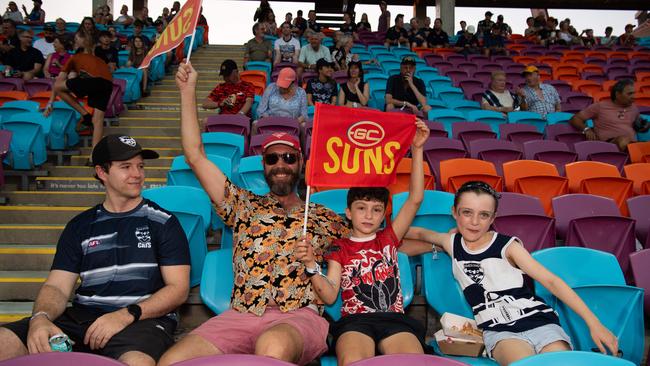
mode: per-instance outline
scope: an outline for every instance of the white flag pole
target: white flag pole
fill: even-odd
[[[190,61],[190,57],[192,52],[193,46],[194,41],[196,33],[196,28],[195,28],[193,33],[192,33],[189,50],[188,53],[186,60],[186,63],[189,63]]]
[[[307,226],[309,209],[310,197],[310,187],[308,184],[306,190],[305,208],[304,213],[303,234],[303,238],[306,238],[307,232]]]

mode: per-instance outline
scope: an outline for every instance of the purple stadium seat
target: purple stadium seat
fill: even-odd
[[[525,68],[525,66],[520,64],[514,63],[513,64],[509,64],[504,67],[506,68],[504,68],[507,73],[515,73],[519,75]]]
[[[469,78],[469,74],[466,72],[468,71],[454,69],[446,71],[444,75],[449,77],[453,80],[466,80]]]
[[[518,145],[521,149],[526,141],[543,140],[543,134],[537,130],[536,126],[525,124],[499,124],[499,134],[501,139],[511,141]]]
[[[625,165],[628,161],[628,156],[626,153],[620,152],[615,144],[603,141],[583,141],[575,143],[573,147],[578,156],[578,160],[581,161],[586,160],[597,161],[613,165],[617,167],[622,172]]]
[[[276,132],[285,132],[291,134],[295,136],[299,136],[300,132],[300,126],[299,122],[295,119],[287,117],[264,117],[259,119],[256,123],[257,130],[257,134],[268,134]]]
[[[505,140],[488,138],[489,139],[477,139],[471,141],[469,150],[471,158],[479,159],[492,162],[495,166],[498,175],[503,176],[503,163],[510,161],[522,159],[523,155],[521,149],[513,142]]]
[[[475,85],[473,85],[463,86],[462,89],[466,99],[476,101],[480,103],[482,98],[482,94],[484,93],[485,89],[484,84],[485,86],[485,82],[481,80],[473,80],[477,83],[481,83],[481,86]],[[479,97],[476,100],[475,97]]]
[[[462,362],[437,356],[417,354],[393,354],[391,355],[383,355],[365,359],[352,363],[351,366],[391,366],[398,365],[421,366],[467,366],[467,364]]]
[[[481,71],[477,71],[472,74],[472,76],[474,79],[482,81],[485,85],[489,85],[489,84],[491,80],[491,71],[487,71],[483,69],[479,70]]]
[[[332,76],[337,83],[338,84],[346,83],[348,80],[347,71],[335,71]]]
[[[593,104],[593,98],[582,93],[576,92],[572,92],[574,93],[566,94],[565,96],[567,104],[568,103],[583,109],[588,107],[589,105]]]
[[[280,62],[276,64],[275,64],[273,68],[273,71],[278,71],[284,68],[289,67],[295,70],[296,69],[298,65],[294,63],[288,62]]]
[[[568,194],[553,198],[552,202],[553,210],[556,220],[556,229],[559,238],[565,238],[570,223],[573,219],[584,217],[607,216],[620,217],[620,211],[615,201],[609,198],[594,195],[584,194]]]
[[[191,359],[173,364],[176,366],[291,366],[295,364],[268,357],[245,354],[224,354],[220,355],[216,355]]]
[[[636,286],[644,289],[644,306],[646,314],[650,314],[650,266],[647,264],[650,263],[650,249],[646,249],[630,254],[630,263],[633,275],[635,287]]]
[[[4,366],[22,366],[37,365],[60,366],[80,365],[89,366],[124,366],[124,364],[116,360],[106,357],[89,353],[71,352],[48,352],[46,353],[41,353],[28,355],[7,360],[0,362]]]
[[[262,150],[262,145],[264,141],[268,136],[268,134],[259,134],[255,135],[250,136],[250,143],[248,149],[248,156],[258,155],[262,155],[263,149]]]
[[[444,58],[440,55],[432,53],[428,53],[423,56],[424,60],[427,65],[435,67],[435,63],[440,61],[444,61]]]
[[[108,102],[107,107],[105,114],[105,118],[115,118],[119,116],[125,109],[124,102],[123,104],[124,91],[126,87],[126,80],[124,79],[115,78],[112,80],[113,84],[111,95]],[[25,86],[27,90],[27,83]]]
[[[488,124],[480,122],[456,122],[452,124],[452,136],[454,139],[458,139],[462,141],[467,151],[469,152],[470,142],[474,140],[490,138],[495,139],[497,135]]]
[[[587,72],[583,72],[581,75],[582,79],[587,80],[595,81],[601,83],[601,84],[608,80],[606,76],[603,74],[599,73]]]
[[[429,128],[430,129],[430,133],[429,137],[437,137],[448,138],[448,133],[444,127],[442,123],[434,121],[424,120],[424,121]]]
[[[492,72],[495,71],[499,71],[503,69],[503,67],[501,64],[497,63],[487,63],[482,65],[481,70],[486,71]]]
[[[564,176],[565,166],[568,163],[575,162],[577,159],[577,154],[571,151],[566,144],[558,141],[546,140],[537,140],[533,141],[529,141],[523,144],[523,150],[525,158],[529,160],[539,160],[554,164],[558,170],[560,175]]]
[[[0,78],[0,91],[23,91],[24,86],[24,82],[23,79],[15,78]]]
[[[561,96],[567,93],[571,93],[572,92],[571,85],[565,81],[561,80],[551,80],[547,82],[554,87],[560,95]]]
[[[466,60],[465,56],[460,54],[456,54],[450,53],[445,56],[445,60],[452,63],[452,64],[457,65],[458,63],[465,62]]]
[[[473,62],[477,63],[482,62],[480,63],[485,63],[490,61],[489,57],[482,55],[476,54],[472,54],[467,56],[467,60]]]
[[[599,57],[585,57],[584,62],[587,64],[600,66],[604,67],[607,65],[607,61]]]
[[[8,152],[10,147],[10,144],[12,136],[12,132],[8,130],[0,130],[0,188],[4,186],[5,180],[3,166],[2,161]]]
[[[527,250],[531,252],[542,249],[555,246],[555,221],[553,218],[546,216],[541,203],[538,198],[518,193],[509,193],[503,192],[499,201],[499,208],[493,226],[494,230],[509,235],[519,237]]]
[[[444,137],[430,137],[426,142],[424,146],[424,156],[436,179],[436,187],[441,187],[440,178],[440,162],[449,159],[464,158],[469,157],[461,141]]]
[[[547,140],[557,141],[565,143],[570,148],[568,149],[574,150],[572,146],[576,143],[585,141],[586,137],[582,132],[576,129],[571,125],[567,123],[556,123],[558,124],[548,125],[545,128],[545,135]]]
[[[25,81],[23,87],[25,92],[27,92],[30,97],[39,92],[52,90],[53,84],[53,79],[33,79]]]
[[[470,87],[474,88],[478,90],[483,90],[485,89],[485,85],[482,81],[471,78],[467,79],[458,81],[458,87],[462,88],[464,92],[466,88]]]
[[[250,121],[248,117],[240,114],[219,114],[206,117],[205,132],[227,132],[248,137],[250,133]]]
[[[636,226],[635,224],[637,238],[643,245],[645,249],[650,249],[650,195],[643,195],[630,198],[627,201],[630,217],[636,221]]]

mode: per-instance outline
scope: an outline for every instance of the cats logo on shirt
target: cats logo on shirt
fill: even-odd
[[[468,262],[464,263],[464,268],[463,268],[466,275],[473,281],[478,284],[479,282],[480,284],[484,277],[483,269],[481,267],[480,263],[476,262]]]
[[[151,248],[151,239],[150,234],[149,227],[140,227],[135,229],[135,235],[138,241],[138,248],[141,248],[146,249]]]

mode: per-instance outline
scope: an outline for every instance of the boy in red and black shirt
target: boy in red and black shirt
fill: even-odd
[[[304,264],[314,290],[325,303],[331,304],[335,302],[340,288],[342,298],[341,319],[331,325],[330,332],[334,337],[339,366],[375,356],[375,348],[383,354],[424,352],[424,327],[404,314],[398,265],[397,251],[416,214],[424,196],[423,146],[429,134],[427,126],[419,118],[416,122],[417,130],[411,146],[412,168],[409,195],[394,221],[381,230],[389,195],[385,187],[369,188],[351,188],[348,193],[346,215],[352,223],[352,233],[350,238],[335,240],[324,258],[327,262],[327,276],[320,271],[320,265],[314,260],[313,247],[305,239],[296,246],[295,257]]]

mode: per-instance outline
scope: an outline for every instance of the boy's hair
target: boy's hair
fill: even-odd
[[[361,200],[368,201],[377,201],[383,203],[385,208],[388,203],[389,193],[388,189],[384,187],[353,187],[349,189],[347,196],[347,207],[350,208],[353,202]]]
[[[483,194],[487,194],[493,197],[495,204],[495,212],[497,211],[498,207],[499,200],[501,195],[497,192],[488,184],[482,181],[470,181],[463,184],[458,190],[455,194],[454,199],[454,207],[457,207],[461,197],[463,193],[472,192],[478,195]]]

